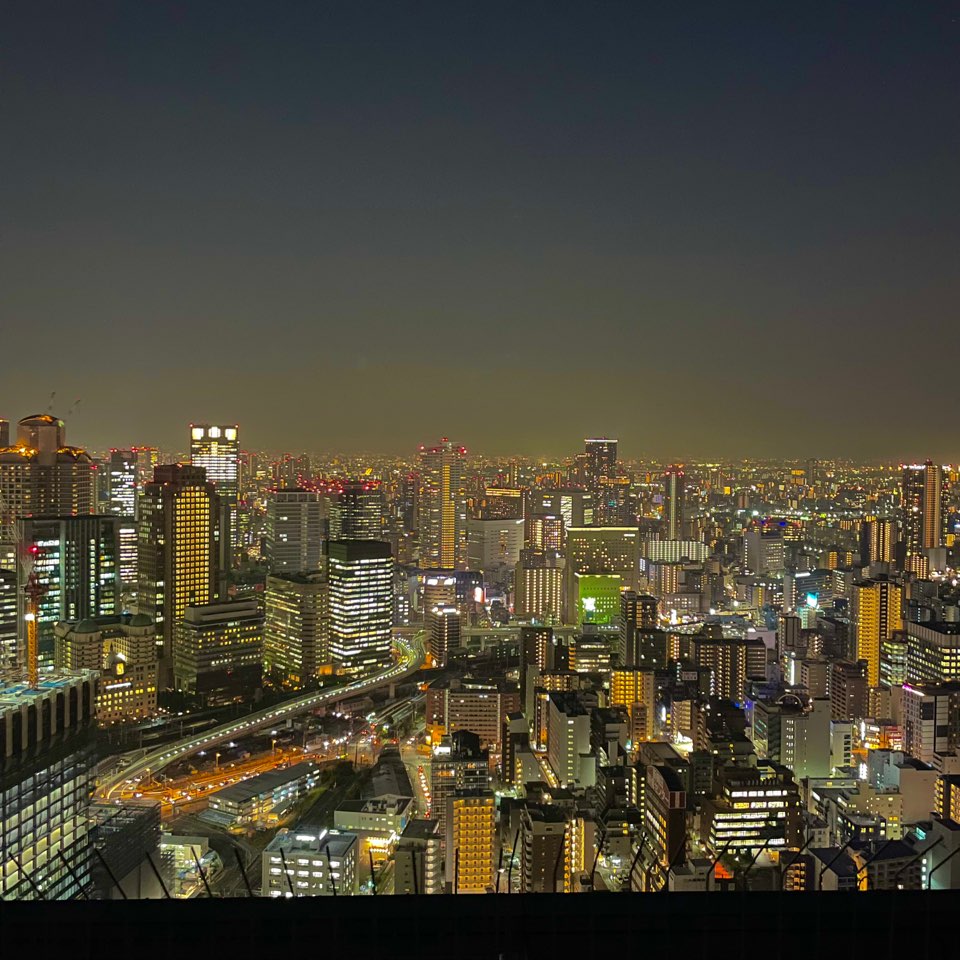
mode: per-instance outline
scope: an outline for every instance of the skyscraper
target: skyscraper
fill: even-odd
[[[266,583],[265,604],[264,669],[279,684],[293,688],[303,687],[312,681],[329,660],[328,627],[328,585],[324,573],[295,574],[268,576]]]
[[[325,534],[325,523],[322,516],[322,507],[317,492],[296,488],[271,490],[267,495],[264,555],[272,573],[294,573],[319,570],[323,563],[323,542]]]
[[[881,644],[892,637],[895,631],[902,629],[901,607],[902,603],[902,588],[897,582],[884,578],[854,583],[851,608],[854,631],[856,659],[865,661],[867,665],[867,678],[869,687],[878,686],[880,681],[880,656]]]
[[[239,530],[237,520],[237,509],[239,494],[239,464],[240,452],[237,425],[190,424],[191,440],[191,465],[205,469],[207,480],[215,485],[223,515],[221,522],[221,548],[223,552],[222,564],[225,569],[232,565],[231,552],[239,549]]]
[[[942,542],[942,498],[943,472],[941,467],[928,460],[923,464],[904,465],[901,491],[902,529],[905,557],[905,568],[921,577],[925,577],[928,571],[927,550],[940,546]]]
[[[347,483],[333,496],[330,507],[330,540],[382,540],[384,531],[383,526],[384,503],[382,490],[380,483],[375,481],[352,481]]]
[[[120,519],[112,516],[89,515],[54,518],[30,518],[23,521],[23,543],[33,556],[33,571],[44,592],[38,603],[38,635],[41,662],[53,663],[54,626],[58,621],[113,616],[120,613],[119,539]],[[20,570],[19,594],[22,598],[26,584]]]
[[[454,569],[465,565],[465,523],[466,499],[463,484],[463,461],[466,450],[443,437],[439,445],[428,448],[420,447],[419,513],[420,566],[426,569]]]
[[[448,664],[451,651],[459,649],[461,644],[461,617],[455,605],[438,605],[427,614],[428,636],[428,649],[435,666],[442,668]]]
[[[328,548],[330,654],[335,672],[346,674],[367,674],[389,664],[391,657],[391,629],[393,602],[393,561],[388,543],[377,541],[329,541]]]
[[[110,455],[107,471],[108,512],[115,516],[133,519],[136,515],[138,479],[137,454],[134,450],[112,449]]]
[[[153,481],[144,486],[138,523],[139,533],[138,556],[138,610],[154,619],[161,656],[161,683],[172,684],[172,647],[176,629],[188,605],[210,603],[218,596],[220,576],[220,500],[213,483],[207,480],[203,467],[172,464],[156,467]]]
[[[18,424],[16,443],[0,447],[0,502],[10,517],[65,516],[94,513],[95,507],[97,466],[87,452],[81,448],[67,445],[64,422],[45,413],[21,419]],[[0,564],[9,569],[15,568],[12,543],[0,543]],[[7,534],[0,530],[0,538]]]
[[[615,482],[618,477],[617,458],[618,440],[603,438],[584,440],[585,450],[582,460],[584,480],[588,490],[592,493],[596,512],[596,522],[605,525],[620,523],[623,492]]]
[[[668,468],[663,477],[663,510],[664,530],[667,539],[673,540],[682,538],[684,530],[685,512],[685,477],[683,469],[678,464]]]

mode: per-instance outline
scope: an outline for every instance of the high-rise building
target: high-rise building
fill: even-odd
[[[830,683],[830,693],[832,717],[835,720],[862,720],[868,716],[868,665],[863,659],[856,662],[841,660],[831,662]]]
[[[265,594],[264,671],[284,687],[299,688],[309,684],[329,662],[328,587],[325,573],[275,575],[267,577]]]
[[[565,544],[564,527],[564,521],[562,516],[549,514],[534,514],[526,518],[525,525],[525,542],[528,547],[536,550],[562,552]]]
[[[384,539],[384,498],[380,483],[375,481],[356,481],[346,483],[332,498],[330,506],[330,540],[374,540],[379,541]]]
[[[902,532],[905,560],[905,569],[925,578],[928,571],[927,551],[942,545],[942,499],[943,477],[942,467],[928,460],[923,464],[904,465],[901,489]]]
[[[664,532],[667,539],[674,540],[682,538],[684,534],[685,512],[685,477],[683,469],[679,466],[670,466],[663,476],[663,510]]]
[[[221,519],[221,535],[222,565],[226,571],[232,564],[232,553],[239,548],[239,529],[237,519],[239,492],[239,466],[240,452],[237,425],[190,424],[191,443],[190,448],[191,465],[205,469],[208,482],[212,482],[220,499]]]
[[[653,670],[629,667],[613,670],[611,675],[610,696],[610,705],[626,709],[631,717],[631,738],[634,742],[649,741],[653,739],[655,734],[656,706],[656,691],[655,674]]]
[[[418,499],[419,513],[420,567],[434,569],[453,569],[465,566],[465,537],[466,499],[463,480],[463,462],[466,451],[464,447],[456,446],[446,438],[442,438],[439,446],[419,448],[420,468]]]
[[[520,812],[520,826],[521,848],[519,890],[523,893],[542,893],[567,892],[570,879],[566,852],[569,818],[566,812],[560,807],[550,804],[526,803]]]
[[[620,663],[624,666],[651,669],[667,667],[666,633],[659,629],[658,602],[654,596],[641,595],[632,590],[622,591],[620,598],[619,629],[620,638],[619,649]]]
[[[446,838],[446,883],[453,893],[487,893],[493,890],[496,861],[496,802],[492,791],[468,790],[457,790],[447,799]]]
[[[158,645],[161,649],[161,684],[173,684],[173,643],[177,624],[181,621],[188,605],[209,603],[218,596],[220,577],[220,501],[214,485],[208,481],[203,467],[172,464],[157,466],[152,481],[144,486],[140,504],[138,558],[138,609],[152,618],[156,625]]]
[[[515,569],[515,590],[514,611],[517,619],[532,619],[548,624],[561,622],[563,607],[563,579],[565,559],[554,551],[539,551],[531,549],[523,549]]]
[[[436,605],[427,615],[428,639],[428,648],[432,661],[436,667],[442,668],[447,666],[452,651],[459,650],[461,643],[461,617],[455,605]]]
[[[430,772],[430,816],[440,824],[440,835],[446,844],[447,833],[448,801],[458,790],[487,792],[490,786],[490,764],[489,751],[481,750],[479,735],[462,730],[443,738],[439,744],[434,746]]]
[[[19,681],[10,683],[0,680],[0,789],[3,801],[0,810],[0,900],[50,900],[75,899],[87,893],[91,880],[91,822],[88,816],[99,756],[93,732],[96,703],[97,674],[83,671],[75,675],[45,675],[36,690]]]
[[[467,521],[467,569],[483,572],[486,583],[496,583],[504,580],[519,561],[524,539],[524,521],[520,519],[482,519],[470,517]]]
[[[903,731],[905,752],[926,764],[933,764],[935,754],[942,755],[955,752],[960,744],[960,682],[949,682],[940,684],[906,684],[903,688]]]
[[[64,422],[46,414],[26,417],[18,423],[17,439],[14,445],[0,445],[0,504],[11,517],[66,516],[95,513],[97,491],[97,466],[87,452],[81,448],[67,445]],[[0,566],[14,570],[16,562],[12,543],[0,543]],[[7,535],[7,525],[0,528],[0,537]]]
[[[173,651],[174,682],[177,690],[199,697],[205,705],[218,706],[251,698],[260,686],[262,674],[264,617],[256,599],[188,605],[176,628]]]
[[[391,630],[393,603],[393,560],[389,545],[384,541],[330,541],[328,545],[329,607],[329,633],[330,655],[335,673],[364,674],[388,665],[391,658]]]
[[[868,683],[870,687],[878,686],[880,681],[880,649],[883,642],[892,638],[895,632],[902,629],[901,609],[902,605],[902,588],[898,583],[888,578],[854,582],[851,603],[851,611],[854,630],[856,659],[866,661]]]
[[[894,563],[897,538],[897,523],[895,519],[878,517],[866,517],[861,525],[860,546],[860,559],[862,564],[866,566],[879,563]]]
[[[138,482],[137,454],[135,450],[126,450],[112,449],[107,468],[108,512],[113,515],[129,519],[136,518]]]
[[[113,516],[88,515],[27,519],[22,522],[23,545],[32,555],[33,572],[43,590],[38,605],[38,638],[41,663],[53,663],[53,626],[60,621],[119,615],[121,587],[118,564],[120,519]],[[25,585],[21,568],[19,590],[22,598]]]
[[[315,492],[297,488],[271,490],[267,496],[264,545],[264,556],[272,573],[280,574],[301,573],[320,570],[323,564],[323,543],[325,535],[325,527],[319,495]]]
[[[618,441],[605,438],[585,439],[585,453],[578,460],[582,468],[583,481],[593,496],[595,515],[594,522],[606,525],[613,525],[621,522],[625,495],[630,485],[624,486],[619,482],[627,478],[620,478],[617,463]]]

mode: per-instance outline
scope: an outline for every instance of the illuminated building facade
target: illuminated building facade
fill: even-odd
[[[267,496],[264,544],[264,556],[273,574],[292,574],[320,570],[323,565],[323,544],[326,526],[318,493],[298,488],[271,490]]]
[[[634,668],[613,669],[611,676],[610,691],[610,705],[627,709],[632,719],[631,739],[635,741],[648,741],[653,739],[655,734],[656,704],[656,684],[654,671]]]
[[[461,620],[460,615],[456,607],[452,605],[437,605],[427,615],[428,638],[427,643],[432,662],[437,667],[442,668],[448,665],[451,652],[459,650],[461,645]]]
[[[205,705],[218,706],[250,698],[261,684],[262,673],[264,617],[255,599],[203,604],[189,604],[176,628],[173,652],[174,682],[177,690],[199,697]]]
[[[330,540],[369,540],[380,541],[384,539],[384,498],[380,483],[376,481],[356,481],[347,483],[333,496],[330,507]]]
[[[203,468],[206,472],[207,480],[213,484],[219,497],[222,516],[220,524],[223,556],[221,563],[226,570],[231,564],[231,550],[239,549],[239,529],[237,519],[239,492],[239,466],[240,454],[238,425],[190,424],[190,461],[192,466]]]
[[[665,473],[663,479],[663,510],[664,534],[669,541],[683,538],[685,528],[685,477],[683,469],[679,466],[671,466]]]
[[[621,579],[618,574],[578,574],[574,575],[576,595],[576,623],[582,624],[589,623],[607,625],[616,623],[620,613]]]
[[[330,662],[329,646],[328,586],[325,573],[280,575],[267,577],[265,595],[264,670],[279,684],[296,689],[305,686],[315,679]]]
[[[393,606],[393,579],[394,565],[389,544],[379,541],[330,541],[328,546],[329,618],[329,635],[330,655],[334,671],[339,674],[365,674],[387,666],[391,660],[391,626]]]
[[[880,684],[880,652],[882,643],[892,638],[903,626],[901,615],[902,601],[902,589],[899,583],[888,579],[876,579],[854,583],[851,601],[851,610],[854,626],[856,658],[866,661],[868,684],[872,687]]]
[[[278,898],[355,895],[359,892],[359,843],[356,835],[344,832],[309,828],[279,831],[264,850],[262,856],[261,895]]]
[[[465,543],[466,497],[463,482],[463,462],[466,450],[443,437],[438,446],[420,448],[419,456],[420,464],[418,498],[420,554],[420,567],[434,569],[463,569],[466,558]]]
[[[549,624],[561,622],[563,606],[564,558],[553,551],[538,551],[525,548],[515,569],[515,583],[514,614],[519,619],[530,619]]]
[[[106,471],[108,502],[107,512],[113,515],[129,519],[135,518],[137,505],[138,475],[137,453],[133,450],[112,449]]]
[[[928,571],[928,550],[940,546],[942,542],[942,506],[943,474],[942,467],[928,460],[923,464],[903,465],[901,490],[901,518],[906,570],[915,573],[921,578],[926,576]]]
[[[220,578],[220,501],[213,484],[207,480],[203,468],[178,464],[157,466],[153,480],[144,486],[138,523],[139,534],[138,555],[138,609],[152,618],[156,625],[158,646],[161,651],[161,684],[173,684],[173,645],[176,629],[189,605],[208,604],[217,596]]]
[[[453,893],[487,893],[493,889],[496,860],[496,807],[494,794],[488,791],[457,790],[448,799],[446,830],[447,834],[446,881]]]
[[[45,675],[36,690],[29,688],[25,682],[0,682],[0,881],[0,900],[57,900],[78,898],[87,891],[91,878],[91,821],[88,814],[94,786],[98,754],[94,734],[96,674],[85,672],[70,676]]]
[[[88,515],[25,519],[22,525],[23,541],[33,557],[33,570],[44,592],[38,603],[38,637],[41,663],[52,663],[54,626],[59,621],[119,615],[121,586],[118,565],[120,519],[112,516]],[[20,582],[21,603],[25,584]]]

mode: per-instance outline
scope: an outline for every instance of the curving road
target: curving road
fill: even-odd
[[[163,746],[149,753],[107,778],[99,785],[97,793],[103,799],[108,799],[129,780],[138,778],[149,771],[156,773],[171,763],[195,752],[281,722],[322,705],[369,692],[385,684],[402,679],[416,672],[423,664],[426,657],[421,633],[409,640],[395,638],[394,643],[401,653],[398,661],[383,671],[338,687],[312,693],[218,726],[196,735]]]

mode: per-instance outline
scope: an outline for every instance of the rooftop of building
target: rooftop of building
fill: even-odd
[[[285,829],[278,832],[264,850],[264,853],[277,853],[281,851],[285,854],[291,851],[308,851],[336,856],[344,856],[357,842],[357,835],[348,832],[323,829],[318,832],[315,828],[305,827],[295,827],[289,830]]]
[[[434,820],[414,819],[408,822],[401,835],[401,839],[420,840],[440,839],[439,822]]]
[[[311,761],[305,761],[284,769],[280,769],[259,774],[247,780],[224,788],[211,795],[219,800],[237,803],[243,803],[258,796],[269,792],[308,775],[319,771],[318,765]]]
[[[18,709],[22,706],[64,691],[74,685],[93,679],[97,676],[96,672],[80,670],[81,671],[60,671],[41,675],[36,688],[32,688],[25,678],[6,680],[0,679],[0,710]]]
[[[337,807],[337,811],[388,815],[393,816],[401,815],[407,811],[414,802],[414,797],[394,794],[384,794],[379,796],[362,799],[342,801]]]

